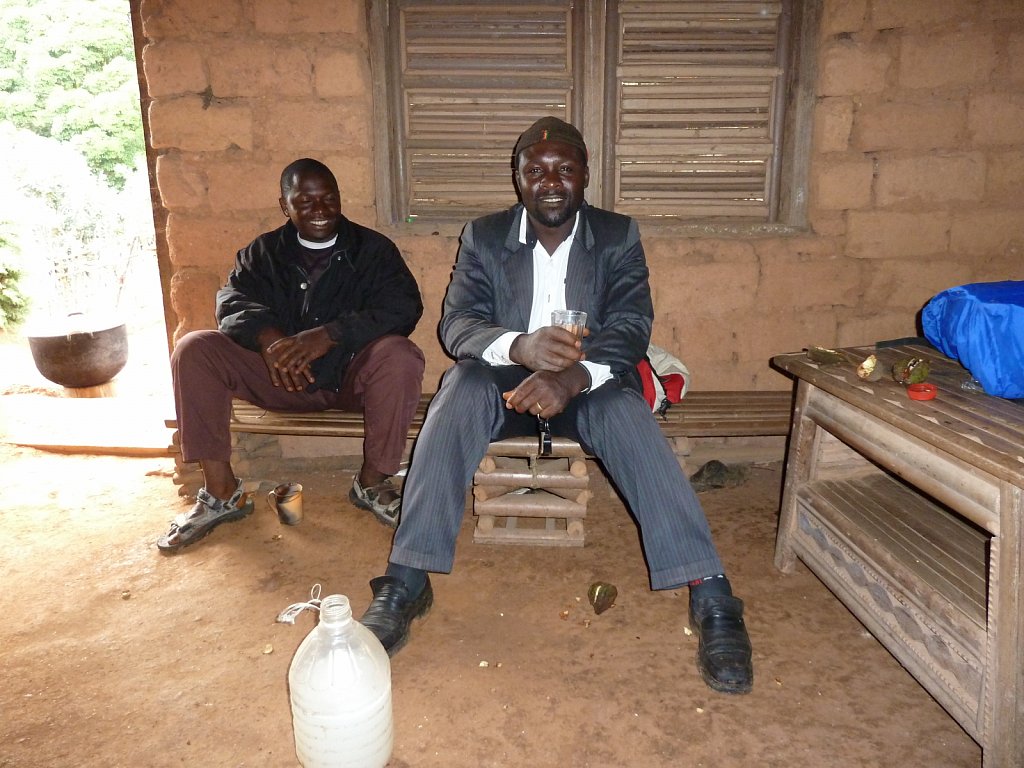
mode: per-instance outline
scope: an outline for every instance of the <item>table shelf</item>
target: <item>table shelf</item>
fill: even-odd
[[[836,480],[811,483],[798,490],[799,503],[815,510],[818,516],[869,560],[882,564],[891,575],[896,586],[910,597],[934,610],[942,609],[946,621],[965,634],[983,635],[986,625],[986,591],[987,552],[990,536],[948,509],[914,492],[894,477],[878,471],[873,475],[842,481]]]

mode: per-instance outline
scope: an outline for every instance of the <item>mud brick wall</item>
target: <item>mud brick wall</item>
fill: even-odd
[[[809,156],[808,227],[796,233],[759,235],[683,234],[642,228],[652,274],[657,317],[653,341],[677,353],[693,370],[695,387],[706,389],[784,389],[791,383],[767,365],[771,355],[812,345],[851,345],[916,334],[916,313],[931,296],[947,287],[973,281],[1021,279],[1024,242],[1024,4],[1016,0],[824,0],[813,88],[816,102]],[[449,363],[436,339],[436,322],[456,251],[458,232],[382,226],[376,219],[373,165],[372,106],[367,27],[363,0],[132,0],[155,194],[161,264],[172,341],[191,329],[213,327],[212,300],[240,246],[283,221],[277,206],[277,175],[288,161],[307,154],[328,162],[339,178],[347,216],[388,233],[397,242],[421,285],[427,310],[413,338],[427,353],[429,390]]]

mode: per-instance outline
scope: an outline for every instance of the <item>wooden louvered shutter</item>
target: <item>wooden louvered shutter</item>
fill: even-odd
[[[728,217],[736,220],[770,222],[776,217],[777,160],[784,79],[780,62],[785,61],[784,2],[619,0],[617,22],[608,25],[609,49],[618,53],[607,76],[615,92],[606,133],[612,145],[606,159],[611,208],[630,215],[684,219]]]
[[[511,154],[516,138],[534,120],[549,113],[572,121],[575,111],[574,56],[578,55],[572,2],[535,0],[519,4],[486,2],[416,2],[399,0],[392,5],[389,35],[399,60],[392,70],[397,86],[392,91],[392,107],[398,123],[397,152],[398,171],[396,212],[401,219],[469,218],[505,208],[516,201],[511,174]]]

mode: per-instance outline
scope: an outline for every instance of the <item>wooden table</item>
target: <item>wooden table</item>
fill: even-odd
[[[797,380],[775,560],[780,571],[791,572],[798,556],[982,747],[984,768],[1024,767],[1024,605],[1022,601],[1022,508],[1024,504],[1024,406],[961,388],[966,371],[929,347],[903,346],[883,349],[862,347],[840,350],[846,362],[824,364],[812,362],[804,352],[776,356],[772,364]],[[917,402],[889,375],[893,362],[909,357],[924,357],[932,367],[927,381],[938,386],[937,399]],[[871,383],[858,377],[856,367],[870,354],[876,354],[884,377]]]

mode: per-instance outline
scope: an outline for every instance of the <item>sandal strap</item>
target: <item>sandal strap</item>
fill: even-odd
[[[364,494],[373,491],[378,496],[384,491],[388,490],[397,492],[397,489],[389,476],[378,483],[368,486],[359,485]],[[354,479],[358,485],[358,477]]]
[[[394,485],[389,477],[373,485],[363,486],[359,483],[358,476],[354,480],[354,487],[359,494],[372,502],[377,503],[383,492],[388,491],[398,494],[398,488]],[[401,499],[399,498],[387,505],[389,509],[393,506],[400,504]]]
[[[231,507],[237,507],[239,503],[245,495],[242,479],[238,479],[236,489],[234,492],[225,503],[226,506]]]
[[[357,475],[353,480],[353,485],[349,495],[350,500],[358,507],[368,510],[381,522],[392,528],[396,528],[402,502],[401,494],[396,486],[391,482],[391,478],[386,478],[376,484],[364,487],[360,483]],[[395,493],[395,498],[385,505],[381,500],[381,494],[387,491]]]
[[[225,500],[220,499],[210,494],[205,487],[200,488],[197,494],[197,500],[201,501],[206,506],[212,509],[216,509],[219,507],[227,507],[225,508],[237,507],[244,494],[243,481],[238,478],[236,488],[229,498]]]
[[[178,514],[172,522],[172,529],[169,534],[176,532],[184,532],[195,526],[203,525],[225,514],[231,514],[237,511],[239,502],[244,495],[242,481],[239,480],[236,489],[226,502],[209,493],[205,487],[200,488],[196,494],[197,504],[187,512]]]

